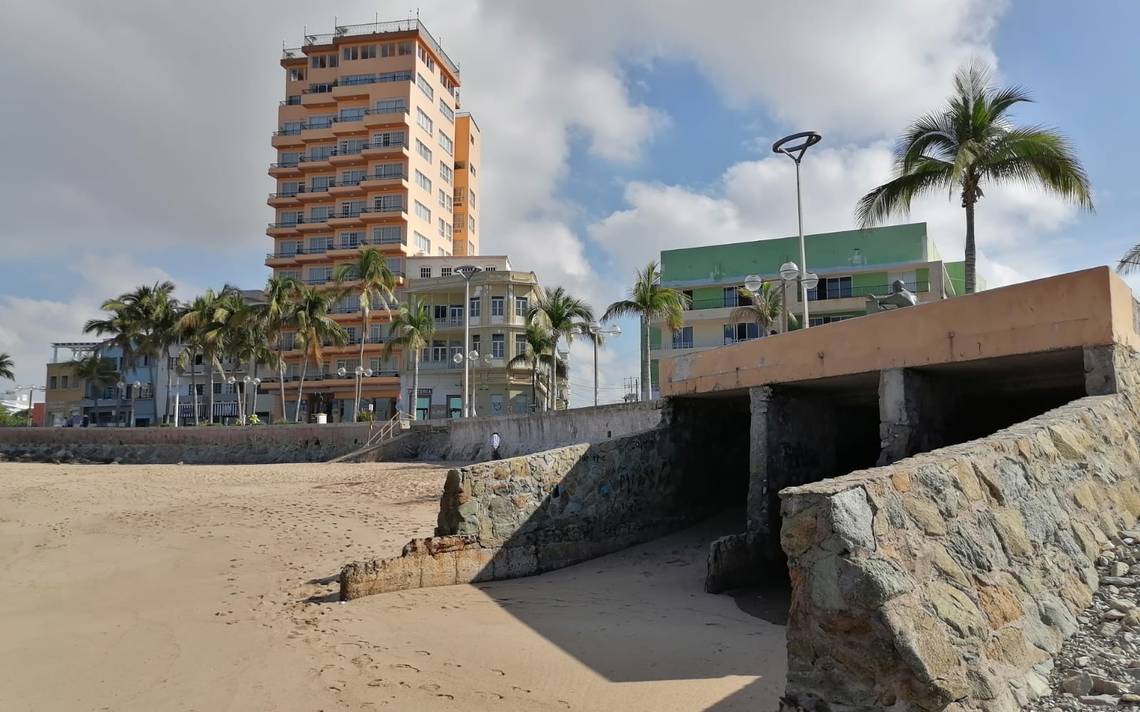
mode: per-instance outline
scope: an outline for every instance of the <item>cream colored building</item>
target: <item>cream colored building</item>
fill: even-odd
[[[304,46],[283,52],[284,90],[272,143],[278,155],[269,172],[277,184],[268,201],[276,213],[266,232],[274,243],[265,263],[278,275],[289,275],[310,285],[330,284],[338,266],[352,260],[366,245],[382,249],[397,276],[408,274],[408,257],[479,254],[479,160],[482,140],[475,120],[460,110],[458,68],[419,19],[340,26],[332,34],[306,35]],[[340,367],[352,371],[358,363],[363,324],[358,306],[349,299],[336,307],[334,315],[349,332],[349,344],[329,349],[323,367],[311,366],[305,382],[304,414],[326,412],[332,420],[351,412],[354,379],[337,377]],[[400,384],[392,364],[383,359],[380,335],[388,332],[382,313],[370,326],[362,364],[374,373],[364,379],[362,409],[370,403],[379,414],[392,413]],[[295,395],[301,369],[301,351],[288,353],[287,388]]]
[[[465,280],[457,268],[469,264],[480,269],[471,276],[468,306],[470,313],[470,343],[466,351],[477,351],[480,357],[471,363],[469,377],[475,414],[481,416],[529,412],[535,402],[543,402],[546,392],[545,383],[532,384],[532,369],[524,365],[511,368],[508,364],[516,355],[526,352],[526,315],[541,290],[534,272],[514,271],[505,255],[476,257],[413,257],[407,259],[408,285],[401,298],[415,297],[428,305],[435,320],[435,335],[421,356],[417,417],[445,418],[461,416],[463,397],[463,363],[455,360],[456,355],[463,353],[465,286]],[[404,366],[401,370],[402,405],[411,402],[413,370]]]

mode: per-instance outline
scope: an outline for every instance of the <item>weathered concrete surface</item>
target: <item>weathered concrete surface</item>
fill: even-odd
[[[362,447],[369,435],[369,424],[299,425],[263,425],[244,427],[211,426],[207,427],[89,428],[0,428],[0,455],[12,460],[118,462],[126,464],[255,464],[285,462],[323,462]]]
[[[662,421],[663,405],[661,401],[643,403],[617,404],[539,413],[465,419],[433,420],[413,424],[413,431],[420,433],[422,439],[417,454],[422,459],[487,460],[491,459],[490,442],[492,433],[498,432],[501,438],[500,453],[503,458],[527,454],[578,443],[597,443],[659,427]]]
[[[869,710],[890,707],[913,710],[1015,710],[1042,686],[1041,676],[1098,585],[1093,559],[1119,528],[1133,525],[1140,512],[1140,403],[1133,369],[1115,369],[1123,394],[1085,398],[982,439],[781,492],[784,521],[781,534],[793,587],[788,633],[789,676],[786,690],[790,701],[808,710]]]

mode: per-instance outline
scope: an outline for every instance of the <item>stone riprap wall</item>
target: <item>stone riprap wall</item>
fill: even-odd
[[[726,427],[724,420],[710,417],[718,405],[700,402],[666,409],[664,425],[648,431],[598,443],[581,443],[508,459],[481,463],[448,471],[434,538],[411,541],[399,557],[351,563],[342,569],[341,600],[409,588],[520,577],[557,569],[625,548],[682,528],[710,515],[732,497],[742,503],[747,482],[747,438],[743,436],[709,451],[714,431]],[[746,433],[747,421],[737,417],[736,421]]]
[[[787,699],[806,710],[1015,710],[1048,688],[1044,678],[1063,640],[1076,629],[1076,617],[1088,604],[1099,583],[1093,561],[1122,527],[1132,526],[1140,512],[1140,404],[1134,390],[1122,394],[1084,398],[982,439],[781,492],[783,522],[780,541],[787,556],[793,591],[787,632],[789,661]]]
[[[436,420],[413,424],[413,430],[422,434],[418,456],[425,459],[443,459],[464,461],[487,460],[491,458],[490,441],[492,433],[499,432],[501,439],[500,453],[502,457],[512,457],[579,443],[597,443],[656,428],[662,423],[662,401],[644,403],[618,404],[538,413],[466,419]]]
[[[135,428],[0,428],[0,456],[10,460],[144,464],[252,464],[286,462],[323,462],[360,448],[368,439],[369,424],[329,424],[325,425],[263,425],[243,427],[221,426],[173,428],[161,427]]]

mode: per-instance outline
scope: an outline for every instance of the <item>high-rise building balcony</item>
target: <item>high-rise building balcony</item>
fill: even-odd
[[[267,202],[270,206],[277,207],[287,207],[301,204],[301,196],[304,190],[294,190],[296,191],[278,192],[270,193]]]
[[[365,176],[359,185],[365,189],[380,188],[393,186],[399,184],[406,184],[408,178],[406,166],[401,166],[401,170],[397,171],[389,170],[376,172]]]
[[[371,159],[396,154],[409,156],[407,140],[401,142],[371,142],[363,151],[363,157]]]
[[[271,145],[275,148],[280,148],[299,147],[304,145],[305,141],[301,135],[300,131],[292,132],[279,131],[274,133],[271,140]]]
[[[301,175],[301,171],[300,162],[287,162],[271,163],[269,169],[269,174],[273,177],[277,178],[297,176]]]

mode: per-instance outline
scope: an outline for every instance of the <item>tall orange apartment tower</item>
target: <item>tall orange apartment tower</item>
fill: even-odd
[[[306,35],[303,47],[284,50],[285,87],[272,140],[278,159],[268,169],[277,186],[267,201],[276,213],[266,232],[274,243],[265,263],[278,275],[289,275],[309,285],[331,284],[337,267],[352,260],[366,246],[383,250],[393,271],[403,279],[406,256],[478,255],[478,177],[481,137],[475,120],[459,110],[459,70],[420,20],[416,19],[336,27],[332,34]],[[324,348],[323,363],[304,366],[302,350],[291,348],[287,355],[288,418],[294,418],[298,384],[305,370],[301,419],[324,413],[330,421],[351,420],[356,366],[373,372],[363,377],[361,410],[371,405],[377,418],[395,413],[402,360],[382,358],[388,328],[383,311],[375,312],[366,335],[358,301],[350,297],[337,302],[332,314],[350,333],[347,346]],[[365,337],[364,363],[358,361],[361,338]]]

